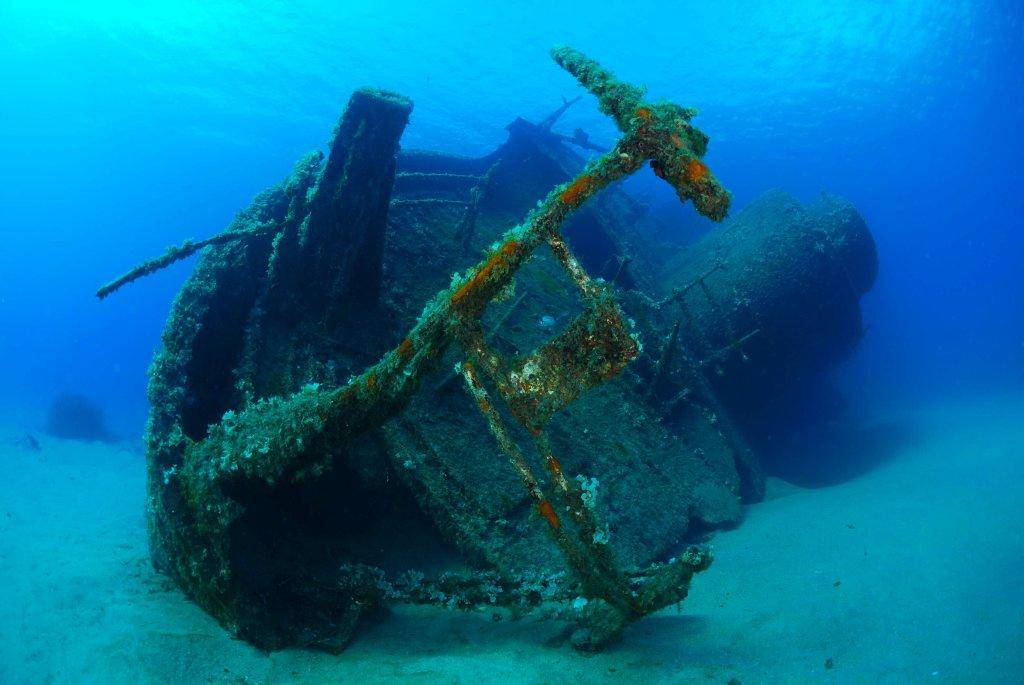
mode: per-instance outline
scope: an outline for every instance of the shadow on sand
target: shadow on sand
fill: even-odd
[[[845,422],[820,425],[809,431],[795,431],[783,442],[763,451],[766,472],[802,487],[814,488],[831,486],[860,476],[884,464],[919,439],[916,426],[906,422],[886,422],[870,424]]]
[[[665,657],[664,642],[673,645],[673,651],[680,652],[688,637],[705,633],[710,629],[708,617],[667,611],[647,617],[628,627],[620,639],[597,653],[578,652],[570,646],[569,637],[575,626],[564,621],[536,616],[528,616],[518,620],[493,621],[488,614],[466,613],[426,607],[400,607],[367,626],[349,647],[345,654],[364,656],[369,654],[415,656],[427,656],[445,653],[516,653],[522,650],[535,651],[534,658],[538,663],[550,659],[563,660],[567,658],[615,662],[627,659],[642,661]]]

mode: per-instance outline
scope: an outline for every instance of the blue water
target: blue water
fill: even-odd
[[[1024,8],[1019,1],[698,2],[488,3],[452,2],[51,2],[0,0],[0,415],[34,430],[56,393],[83,392],[98,401],[119,436],[141,436],[147,411],[145,375],[174,297],[196,262],[187,261],[135,283],[101,303],[93,296],[96,287],[171,244],[215,234],[259,191],[282,179],[302,152],[323,147],[352,89],[368,85],[399,91],[416,102],[401,145],[471,155],[486,154],[505,139],[505,125],[519,116],[536,121],[582,89],[548,57],[550,46],[563,43],[578,47],[627,81],[647,84],[650,95],[700,109],[696,123],[712,138],[706,161],[741,208],[767,189],[782,188],[806,202],[824,191],[850,199],[866,219],[879,249],[879,280],[862,302],[868,334],[837,375],[850,405],[868,414],[873,407],[945,407],[929,425],[947,425],[958,416],[996,417],[1007,433],[983,433],[999,481],[1019,484],[1021,447],[1016,405],[971,405],[970,412],[948,409],[965,398],[999,397],[1024,391]],[[933,491],[967,506],[976,501],[1016,536],[1014,546],[992,538],[989,552],[1020,548],[1018,498],[990,499],[949,481]],[[628,182],[632,191],[680,226],[714,231],[647,170]],[[615,141],[615,129],[585,93],[555,129],[583,128],[601,145]],[[976,535],[963,518],[930,528],[935,547]],[[141,512],[141,471],[119,484],[137,495],[118,517]],[[752,516],[754,529],[772,531],[772,508]],[[143,559],[142,525],[132,518],[134,552]],[[922,517],[933,510],[929,502],[909,501],[906,510]],[[725,542],[720,558],[741,557],[744,545]],[[909,492],[919,473],[910,470],[893,491]],[[955,444],[972,448],[976,435],[963,427]],[[975,475],[971,465],[955,460],[957,479]],[[697,597],[697,605],[713,615],[718,601]],[[843,514],[832,514],[838,527],[854,529]],[[63,669],[59,682],[75,682],[74,669]],[[88,508],[107,506],[94,490]],[[975,615],[961,611],[958,620],[969,626]],[[15,496],[0,503],[17,509]]]
[[[10,2],[0,3],[0,232],[0,404],[44,406],[56,391],[89,389],[123,431],[138,431],[145,413],[144,374],[174,294],[192,265],[179,265],[101,303],[91,296],[96,285],[185,237],[203,237],[220,230],[255,193],[282,177],[298,154],[323,145],[352,88],[373,84],[406,93],[417,105],[402,145],[473,154],[485,153],[504,139],[504,125],[517,116],[538,119],[581,89],[547,57],[550,46],[564,42],[581,48],[627,79],[648,84],[651,94],[701,109],[698,124],[713,138],[707,161],[734,194],[737,208],[768,188],[781,187],[806,200],[823,190],[850,198],[864,214],[879,245],[881,277],[864,304],[870,334],[847,369],[851,384],[871,397],[921,397],[1024,384],[1024,259],[1022,163],[1024,159],[1024,12],[1017,2],[898,2],[686,3],[660,7],[655,3],[527,3],[479,8],[473,3],[354,3]],[[586,128],[596,141],[612,142],[613,129],[588,97],[569,112],[560,129]],[[668,191],[649,174],[639,182],[654,202],[672,206]],[[671,207],[686,222],[693,210]]]

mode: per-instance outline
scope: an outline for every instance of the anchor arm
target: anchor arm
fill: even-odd
[[[656,175],[670,184],[683,202],[690,200],[701,214],[715,221],[725,219],[732,198],[701,159],[707,151],[708,136],[690,123],[697,110],[666,102],[649,103],[643,100],[645,88],[619,81],[611,72],[573,48],[561,46],[551,50],[555,61],[577,79],[581,85],[597,97],[601,111],[611,116],[624,134],[620,147],[634,147],[641,158],[648,159]]]

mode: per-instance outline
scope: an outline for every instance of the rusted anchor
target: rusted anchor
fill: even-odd
[[[655,173],[673,187],[682,201],[691,200],[699,212],[717,222],[726,215],[731,198],[701,160],[709,139],[689,122],[696,112],[668,102],[647,103],[641,88],[619,81],[595,62],[567,46],[553,49],[553,58],[599,99],[600,110],[613,117],[623,135],[611,151],[594,160],[572,181],[553,190],[521,224],[508,231],[480,262],[427,304],[418,322],[399,345],[342,388],[307,388],[291,396],[256,402],[212,428],[204,440],[188,445],[179,477],[186,500],[208,504],[195,514],[198,529],[216,542],[238,514],[238,506],[221,495],[219,483],[247,477],[270,483],[303,479],[324,469],[334,446],[342,445],[398,414],[453,341],[460,345],[469,359],[459,369],[497,440],[526,485],[540,514],[576,576],[582,598],[575,604],[580,627],[573,640],[577,647],[593,650],[610,641],[632,621],[686,598],[692,575],[708,567],[712,558],[706,550],[694,546],[677,558],[637,574],[626,574],[616,565],[604,532],[579,485],[562,470],[543,431],[547,421],[589,389],[618,375],[639,353],[639,343],[607,287],[589,277],[563,240],[560,229],[567,217],[601,189],[650,163]],[[508,361],[486,345],[479,320],[486,306],[508,286],[517,271],[541,244],[547,244],[584,296],[585,311],[565,332],[523,359]],[[516,420],[529,431],[554,483],[557,502],[549,498],[521,450],[510,438],[486,388],[485,380],[495,387]],[[223,569],[230,567],[226,549],[215,543],[207,550]],[[256,452],[251,443],[255,434],[265,438]]]

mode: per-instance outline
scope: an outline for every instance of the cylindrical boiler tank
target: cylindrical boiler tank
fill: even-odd
[[[759,413],[804,391],[808,382],[846,357],[864,334],[859,298],[872,287],[878,269],[875,243],[862,217],[849,201],[824,195],[819,201],[805,206],[783,191],[771,191],[686,249],[667,270],[667,284],[673,294],[663,310],[680,322],[680,339],[701,363],[723,402],[741,418]]]

